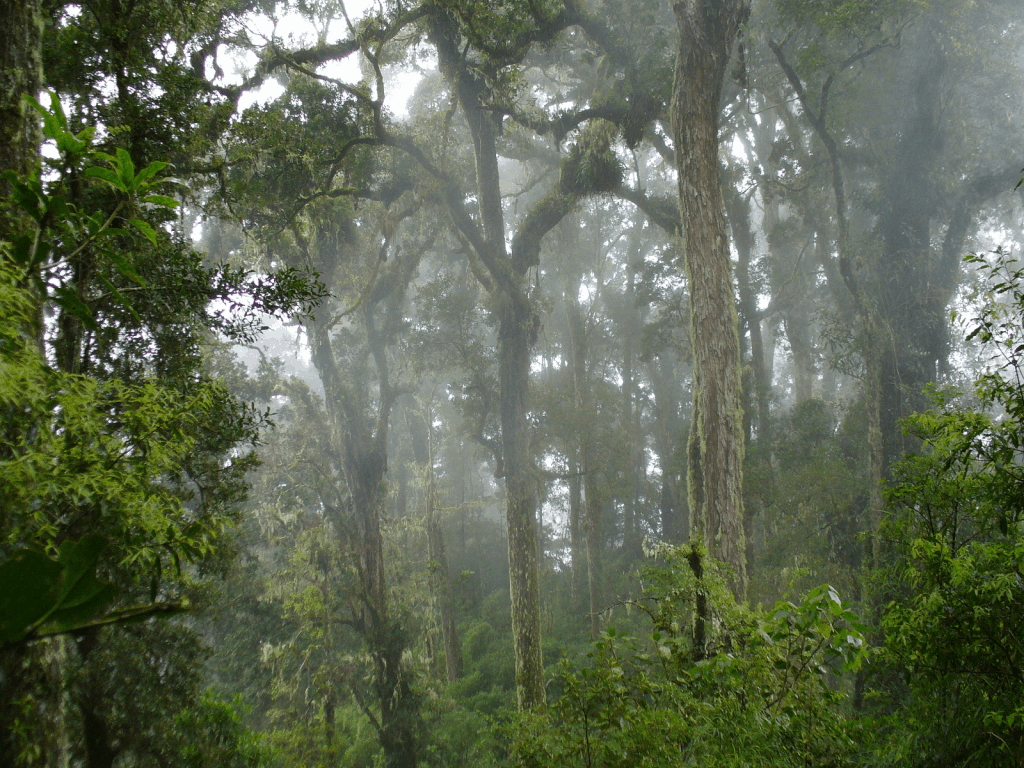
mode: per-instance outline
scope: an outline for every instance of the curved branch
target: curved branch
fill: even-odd
[[[618,197],[632,203],[638,208],[655,224],[660,227],[671,236],[678,236],[682,234],[682,225],[677,201],[666,197],[656,197],[648,196],[643,190],[635,189],[623,184],[613,193]]]

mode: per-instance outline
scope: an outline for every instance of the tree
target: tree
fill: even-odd
[[[4,280],[3,423],[0,540],[7,574],[27,557],[54,578],[41,593],[25,592],[5,612],[4,640],[19,643],[2,649],[7,675],[2,737],[6,749],[26,760],[39,748],[36,726],[70,737],[67,722],[36,718],[36,711],[62,713],[49,697],[61,694],[33,682],[32,655],[23,641],[73,630],[85,638],[76,649],[85,662],[103,626],[176,606],[191,581],[181,562],[215,568],[231,557],[227,540],[245,489],[243,478],[256,459],[244,446],[256,444],[264,415],[235,399],[205,367],[199,351],[204,335],[218,330],[237,338],[255,338],[260,314],[311,306],[317,300],[304,281],[249,280],[246,271],[204,267],[199,256],[160,228],[162,214],[177,202],[157,192],[164,163],[154,163],[138,171],[123,148],[110,155],[95,148],[92,128],[73,133],[55,96],[50,110],[42,110],[43,131],[58,153],[44,175],[38,165],[28,179],[5,173],[12,190],[0,260]],[[250,314],[221,313],[209,306],[214,300],[237,301],[244,295]],[[116,756],[116,749],[103,740],[86,742],[88,760]],[[68,646],[59,645],[52,663],[60,677],[68,663]],[[84,723],[92,717],[93,698],[78,700]],[[122,605],[100,616],[118,591]],[[59,554],[56,563],[30,549]],[[125,603],[138,605],[148,593],[148,608],[140,610]],[[48,311],[55,317],[50,327],[40,322]],[[36,612],[32,600],[51,607]],[[118,588],[96,580],[98,572]]]
[[[694,356],[694,409],[689,446],[689,503],[692,529],[703,537],[710,554],[731,566],[734,593],[742,597],[747,585],[742,500],[742,470],[744,451],[739,335],[719,166],[719,116],[723,85],[733,43],[750,10],[743,0],[718,3],[694,0],[673,5],[680,39],[672,106],[673,139],[678,170],[679,205],[685,241],[685,261],[691,299],[691,334]]]

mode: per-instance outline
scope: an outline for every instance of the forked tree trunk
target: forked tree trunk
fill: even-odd
[[[738,328],[719,166],[718,129],[722,87],[731,47],[748,10],[743,0],[686,0],[673,5],[680,37],[672,107],[673,136],[676,152],[681,217],[685,236],[686,269],[691,299],[691,334],[695,364],[694,408],[689,455],[691,527],[702,536],[710,554],[732,568],[731,588],[741,598],[746,590],[745,538],[743,525],[742,470],[744,451],[741,375]]]
[[[441,11],[430,16],[429,36],[437,51],[440,71],[454,90],[473,139],[480,227],[465,221],[460,225],[489,274],[488,288],[495,302],[498,325],[498,355],[502,465],[506,496],[506,507],[517,700],[521,711],[545,705],[545,691],[541,644],[541,622],[534,467],[530,450],[527,402],[531,350],[539,330],[539,316],[523,289],[530,263],[517,263],[508,253],[502,207],[494,115],[483,106],[489,87],[478,71],[470,69],[465,60],[455,17]],[[453,208],[463,211],[461,198]]]

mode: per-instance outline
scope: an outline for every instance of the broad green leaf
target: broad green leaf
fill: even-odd
[[[83,170],[83,176],[87,178],[96,178],[106,182],[117,189],[123,192],[128,192],[128,188],[123,182],[119,175],[109,169],[98,166],[92,166]]]
[[[48,632],[61,633],[78,629],[96,619],[107,606],[117,598],[118,589],[112,584],[100,582],[92,572],[87,578],[80,581],[75,597],[75,603],[59,606],[46,618],[40,635]]]
[[[148,195],[143,200],[143,202],[152,204],[160,207],[171,208],[177,208],[180,202],[175,199],[162,195]]]
[[[118,148],[116,152],[116,157],[115,166],[126,191],[130,191],[135,189],[135,166],[128,152],[122,148]]]
[[[26,265],[31,257],[31,250],[33,242],[33,238],[27,234],[22,234],[15,237],[12,242],[12,247],[11,254],[15,262],[19,264]]]
[[[95,580],[94,572],[100,556],[107,545],[105,538],[99,535],[84,537],[79,542],[65,541],[61,546],[57,560],[64,568],[57,603],[63,607],[74,605],[82,600],[87,599],[93,590],[88,584],[89,577]]]
[[[138,173],[134,180],[135,188],[139,189],[143,188],[143,184],[149,179],[155,176],[161,171],[168,166],[168,162],[158,161],[154,161]]]
[[[156,232],[150,224],[140,219],[133,218],[129,220],[131,224],[137,228],[155,247],[158,244]]]
[[[145,282],[138,274],[130,262],[121,254],[115,251],[105,250],[104,253],[114,264],[120,274],[129,279],[141,287],[145,287]]]
[[[55,606],[57,583],[63,567],[41,553],[22,548],[0,566],[0,642],[16,642],[24,638],[32,626],[50,611]]]

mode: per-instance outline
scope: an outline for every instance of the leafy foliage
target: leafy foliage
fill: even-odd
[[[889,496],[892,512],[883,530],[895,557],[885,573],[886,586],[895,596],[882,618],[887,637],[884,658],[903,672],[911,694],[892,737],[905,757],[923,762],[971,760],[976,765],[1003,765],[1024,757],[1024,710],[1020,707],[1024,690],[1024,586],[1020,580],[1024,561],[1024,383],[1021,354],[1024,350],[1024,269],[999,252],[991,262],[977,255],[967,258],[986,276],[988,289],[967,338],[978,338],[990,353],[988,370],[974,382],[978,408],[960,405],[955,390],[934,393],[936,412],[914,415],[905,426],[924,443],[922,453],[898,464]]]

